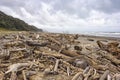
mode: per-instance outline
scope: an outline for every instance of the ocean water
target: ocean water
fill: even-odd
[[[79,34],[88,35],[97,36],[110,37],[120,38],[120,33],[116,32],[83,32]]]
[[[83,32],[79,31],[63,31],[55,30],[51,30],[47,32],[58,33],[62,33],[66,34],[64,33],[69,34],[79,34],[88,35],[97,36],[110,37],[120,38],[120,32],[87,32],[81,31]]]

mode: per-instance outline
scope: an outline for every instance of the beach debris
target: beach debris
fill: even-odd
[[[19,68],[31,65],[28,63],[15,63],[17,64],[13,64],[8,67],[8,71],[5,72],[5,74],[9,73],[10,72],[17,72]]]
[[[94,39],[89,38],[86,40],[90,41],[94,41]]]
[[[74,46],[74,49],[80,51],[82,51],[82,47],[80,46]]]
[[[99,80],[106,80],[108,75],[109,75],[109,70],[106,70],[102,76],[101,76]]]
[[[29,32],[14,32],[16,33],[6,34],[2,34],[0,40],[0,80],[119,80],[120,78],[120,52],[119,41],[115,40],[110,40],[106,38],[99,38],[95,37],[76,34],[65,34],[49,33]]]
[[[89,66],[89,63],[84,59],[75,59],[73,63],[74,66],[84,69],[88,66]]]
[[[4,74],[1,70],[0,75],[0,80],[3,80],[4,76]]]

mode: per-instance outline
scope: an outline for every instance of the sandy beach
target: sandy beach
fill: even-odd
[[[0,49],[1,47],[0,54],[0,80],[107,80],[111,80],[115,79],[116,80],[120,79],[120,73],[119,75],[120,69],[120,48],[119,43],[120,45],[120,39],[118,38],[108,37],[88,36],[89,35],[68,34],[52,33],[38,32],[4,32],[6,33],[2,32],[0,34]]]

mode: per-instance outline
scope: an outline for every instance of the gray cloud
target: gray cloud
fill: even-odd
[[[21,1],[23,0],[1,0],[0,3],[0,5],[10,7],[14,8],[12,7],[17,7],[24,6],[25,5],[25,1],[27,0]]]
[[[67,30],[72,31],[102,31],[102,30],[106,31],[111,31],[111,30],[115,31],[119,31],[120,29],[120,17],[119,19],[120,13],[120,4],[119,6],[120,0],[0,0],[0,10],[8,14],[21,19],[25,21],[30,24],[34,25],[40,28],[52,30],[57,31]],[[109,30],[108,29],[109,27]]]

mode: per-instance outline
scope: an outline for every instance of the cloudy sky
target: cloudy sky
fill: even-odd
[[[120,32],[120,0],[0,0],[0,10],[4,12],[9,15],[19,18],[32,25],[34,25],[39,28],[41,28],[48,31],[61,32],[89,32],[87,31],[96,32],[100,31],[107,32]]]

